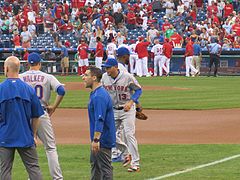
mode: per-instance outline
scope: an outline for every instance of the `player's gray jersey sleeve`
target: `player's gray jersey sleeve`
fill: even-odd
[[[58,87],[62,85],[64,85],[60,83],[55,76],[51,75],[49,75],[50,84],[51,90],[55,91],[56,92]]]
[[[129,86],[130,90],[134,90],[134,91],[138,89],[141,89],[141,87],[137,80],[134,76],[130,74],[129,76],[128,74],[129,78]]]

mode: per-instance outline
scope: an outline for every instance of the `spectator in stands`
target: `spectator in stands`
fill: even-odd
[[[14,16],[18,15],[21,8],[20,7],[19,2],[18,4],[17,0],[13,2],[12,8],[13,14]]]
[[[203,7],[203,0],[194,0],[196,5],[197,9],[202,9]]]
[[[233,48],[240,48],[240,36],[237,37],[236,36],[233,44]]]
[[[18,30],[16,30],[12,33],[14,34],[12,40],[13,43],[15,48],[20,48],[21,46],[20,42],[20,38]]]
[[[116,27],[118,27],[120,23],[121,23],[125,22],[125,18],[122,12],[122,9],[120,8],[119,7],[118,11],[113,14],[113,16]]]
[[[84,8],[82,12],[79,16],[81,23],[82,24],[86,23],[88,20],[86,8],[85,10]]]
[[[134,8],[129,8],[129,12],[127,14],[127,20],[126,18],[127,24],[127,28],[131,30],[131,29],[135,29],[136,27],[136,16],[134,12]]]
[[[109,28],[109,24],[113,24],[114,22],[114,20],[112,16],[110,16],[109,12],[105,12],[105,13],[102,19],[103,21],[104,28],[105,30],[108,26]]]
[[[173,4],[173,0],[168,0],[170,1],[166,1],[164,5],[164,6],[166,9],[166,17],[168,18],[172,18],[174,15],[174,11],[173,11],[175,7],[174,2]]]
[[[165,33],[165,37],[169,39],[174,33],[174,28],[172,24],[171,23],[168,29],[167,29]]]
[[[30,42],[32,38],[32,37],[29,31],[28,31],[26,26],[23,26],[21,34],[20,38],[21,36],[22,47],[25,48],[30,48],[31,46]]]
[[[200,46],[203,47],[204,47],[208,44],[209,40],[209,35],[205,27],[203,29],[202,27],[202,32],[199,37],[200,42]]]
[[[86,23],[85,23],[83,24],[82,25],[82,29],[80,31],[81,38],[86,40],[89,41],[90,36],[89,36],[91,32]]]
[[[112,24],[109,24],[109,28],[107,30],[106,28],[105,35],[106,39],[109,41],[110,41],[115,38],[117,34],[115,30],[114,29]]]
[[[60,19],[61,19],[61,14],[64,13],[64,9],[63,5],[60,1],[58,2],[57,3],[54,8],[55,18]]]
[[[145,76],[149,76],[148,69],[148,48],[147,50],[148,46],[152,43],[148,42],[150,41],[144,42],[144,37],[140,37],[139,40],[139,42],[136,46],[135,52],[138,54],[138,59],[136,63],[136,71],[138,76],[140,77]]]
[[[218,9],[214,1],[213,2],[212,0],[211,5],[208,6],[207,9],[208,18],[211,18],[214,13],[216,15],[218,11]]]
[[[118,2],[118,0],[114,0],[113,5],[112,3],[113,14],[120,11],[118,10],[123,8],[122,7],[121,3]]]
[[[152,8],[153,12],[161,12],[163,5],[162,6],[162,1],[160,0],[153,0],[152,3]]]
[[[52,15],[51,10],[52,9],[48,8],[46,13],[45,13],[43,17],[44,19],[44,29],[45,27],[44,32],[50,32],[51,29],[52,31],[54,22],[54,17]]]
[[[222,47],[223,49],[228,48],[232,48],[232,44],[230,40],[228,38],[224,38],[224,39]]]
[[[125,23],[120,23],[118,28],[119,32],[125,36],[126,39],[128,36],[128,30],[124,24]]]
[[[122,32],[118,32],[116,38],[115,38],[118,48],[122,43],[123,45],[123,43],[126,38],[125,36],[120,33]]]
[[[174,48],[181,48],[182,47],[183,39],[181,35],[180,36],[175,28],[174,31],[173,35],[170,36],[170,40],[172,43]]]
[[[233,5],[228,1],[227,0],[224,8],[224,16],[223,14],[224,19],[228,19],[227,18],[231,13],[232,15],[234,8],[233,10]]]
[[[1,29],[3,34],[9,34],[9,28],[10,22],[8,17],[7,16],[3,16],[2,21]]]
[[[9,32],[12,33],[17,30],[18,30],[18,26],[19,28],[18,23],[15,17],[12,17],[12,20],[10,21],[9,28]]]
[[[193,30],[191,33],[190,37],[192,41],[193,42],[194,42],[198,41],[199,37],[196,33],[196,30]]]
[[[181,0],[179,1],[179,5],[177,7],[177,14],[182,14],[184,11],[184,5]]]
[[[233,33],[237,36],[240,36],[240,24],[239,20],[236,20],[234,24],[233,24],[231,29],[232,33]]]
[[[34,38],[36,35],[36,28],[34,24],[33,25],[33,21],[30,21],[28,26],[28,30],[30,33],[32,38]]]
[[[36,23],[35,25],[36,27],[36,34],[38,35],[39,34],[43,34],[44,32],[44,22],[43,17],[39,14],[37,14],[35,19]]]
[[[164,22],[162,26],[162,30],[165,34],[166,31],[170,26],[171,25],[166,17],[167,16],[162,17],[164,18]]]
[[[154,39],[158,37],[159,37],[159,32],[155,27],[153,23],[151,26],[151,30],[150,28],[147,32],[147,41],[149,41],[152,45],[154,43]]]

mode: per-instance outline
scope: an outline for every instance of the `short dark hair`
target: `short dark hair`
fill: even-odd
[[[99,37],[95,38],[98,40],[96,41],[101,41],[101,38]]]
[[[90,70],[91,76],[96,76],[97,78],[97,82],[100,82],[102,77],[102,70],[101,69],[94,66],[89,66],[88,68],[89,72]]]

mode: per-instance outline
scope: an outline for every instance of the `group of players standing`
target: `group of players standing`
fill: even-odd
[[[107,58],[116,58],[117,49],[123,47],[127,48],[130,52],[130,57],[128,71],[132,74],[134,74],[140,77],[144,76],[147,77],[152,75],[149,72],[149,68],[148,57],[149,59],[148,47],[151,43],[147,41],[144,41],[144,37],[140,36],[136,43],[135,40],[131,40],[131,45],[126,44],[122,44],[117,47],[114,39],[110,39],[106,47],[106,54]],[[155,39],[154,42],[155,45],[152,47],[151,51],[154,55],[154,69],[153,76],[163,76],[163,70],[165,71],[165,75],[168,76],[170,71],[169,66],[170,68],[170,61],[173,52],[173,48],[171,44],[167,38],[163,41],[159,42],[159,39]],[[78,61],[78,74],[83,75],[86,70],[86,68],[89,64],[88,59],[88,47],[87,43],[83,40],[82,40],[77,48],[78,54],[77,58],[74,60]],[[94,57],[95,57],[95,66],[100,68],[103,61],[104,55],[104,47],[99,36],[96,38],[97,42],[96,49]]]

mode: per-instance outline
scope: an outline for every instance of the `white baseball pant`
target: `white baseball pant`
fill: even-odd
[[[148,61],[148,57],[142,57],[144,58],[139,58],[136,63],[136,67],[137,75],[140,77],[149,75],[148,74],[148,63],[147,65]]]
[[[80,59],[78,62],[78,66],[80,67],[85,66],[89,66],[89,64],[88,59]]]
[[[194,74],[197,73],[197,69],[193,67],[195,66],[192,65],[192,62],[193,56],[188,56],[185,58],[186,72],[186,76],[189,77],[190,75],[190,69],[192,74],[193,71]]]
[[[96,67],[101,69],[102,67],[101,68],[102,62],[103,57],[95,57],[95,65]]]
[[[130,73],[132,74],[136,73],[136,63],[138,60],[138,55],[136,54],[131,54],[130,57]]]
[[[49,170],[53,180],[62,180],[63,178],[61,169],[59,164],[58,157],[57,149],[55,140],[55,136],[53,130],[53,129],[50,118],[47,112],[45,110],[45,114],[43,115],[39,118],[40,122],[37,134],[39,138],[42,142],[44,146],[46,154],[48,161]]]
[[[135,121],[136,121],[135,117],[136,113],[135,106],[134,104],[131,109],[127,112],[126,112],[123,110],[114,110],[114,112],[116,131],[118,132],[119,127],[123,124],[123,134],[125,137],[126,143],[122,141],[123,140],[117,137],[116,140],[116,147],[122,151],[124,156],[128,155],[130,153],[132,157],[131,165],[134,166],[139,166],[140,156],[139,157],[138,146],[137,141],[135,135]]]
[[[162,66],[164,70],[166,73],[167,74],[169,74],[170,70],[170,58],[167,58],[165,55],[164,58],[163,66]],[[166,65],[166,66],[165,67],[165,65]]]

